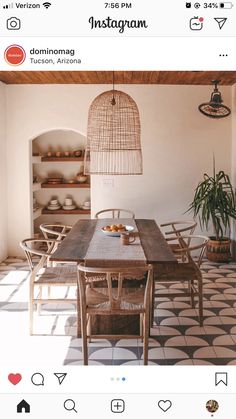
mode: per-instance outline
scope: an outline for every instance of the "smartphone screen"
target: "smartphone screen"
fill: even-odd
[[[236,171],[235,158],[235,95],[236,77],[235,34],[235,2],[203,2],[136,0],[125,2],[86,1],[13,2],[0,0],[0,7],[0,367],[1,417],[12,419],[24,416],[35,419],[52,415],[58,418],[95,416],[111,418],[118,414],[126,418],[142,418],[146,415],[178,419],[188,417],[190,411],[193,418],[231,418],[235,397],[236,332],[235,193]]]

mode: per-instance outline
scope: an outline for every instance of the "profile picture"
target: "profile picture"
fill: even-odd
[[[218,402],[215,400],[210,400],[208,401],[207,401],[206,405],[206,409],[209,411],[207,412],[214,413],[218,410],[219,406]]]

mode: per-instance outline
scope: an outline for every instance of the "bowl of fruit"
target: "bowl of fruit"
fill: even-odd
[[[133,231],[134,229],[134,227],[126,225],[120,224],[113,224],[111,225],[107,225],[105,226],[101,229],[104,234],[108,236],[115,237],[119,237],[121,233],[125,233],[125,232],[129,233]]]

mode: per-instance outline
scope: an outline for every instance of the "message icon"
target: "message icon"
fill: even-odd
[[[222,385],[228,386],[228,373],[224,372],[216,372],[215,375],[215,386],[219,385],[220,384],[224,384]]]
[[[40,373],[34,373],[31,377],[31,381],[33,385],[38,386],[44,386],[44,376]]]

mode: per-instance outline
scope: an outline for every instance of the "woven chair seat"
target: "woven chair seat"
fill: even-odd
[[[122,267],[107,268],[91,267],[86,266],[82,262],[78,267],[78,302],[80,305],[80,315],[83,350],[84,365],[88,365],[88,339],[93,338],[99,338],[120,340],[125,336],[131,339],[139,337],[143,339],[143,359],[144,365],[147,365],[148,361],[149,316],[150,312],[151,290],[153,278],[152,274],[153,270],[151,265],[132,268]],[[134,315],[139,318],[139,333],[134,334],[122,335],[116,325],[116,316],[124,316],[124,321],[119,317],[119,324],[120,320],[127,322],[126,317]],[[106,331],[106,323],[111,324],[111,332],[103,334],[101,333],[93,333],[92,316],[107,316],[104,326],[101,323],[101,331]],[[105,275],[105,280],[101,283],[88,283],[87,278],[87,273],[97,275]],[[135,276],[141,279],[146,278],[143,282],[133,278]],[[129,274],[133,275],[131,280],[126,279]],[[77,335],[79,336],[80,330],[77,323]],[[102,317],[99,321],[103,322]],[[134,275],[137,269],[137,275]]]
[[[106,276],[103,274],[94,274],[86,273],[85,278],[86,278],[86,282],[89,283],[93,283],[102,282],[106,280]]]
[[[35,282],[37,284],[41,284],[41,285],[45,284],[50,285],[50,284],[54,285],[58,284],[59,285],[64,283],[66,285],[77,285],[77,268],[78,267],[70,265],[72,266],[59,266],[55,267],[43,268],[39,271],[36,277]]]
[[[184,264],[180,264],[171,270],[170,270],[166,272],[164,271],[157,273],[157,278],[158,282],[166,281],[170,280],[175,281],[188,281],[195,276],[197,277],[198,272],[198,268],[193,265],[182,263]]]
[[[133,311],[137,310],[141,311],[144,307],[143,300],[144,302],[144,296],[145,288],[123,288],[122,295],[120,299],[116,301],[117,295],[118,290],[113,288],[112,292],[114,300],[111,307],[111,305],[109,301],[108,290],[107,288],[93,288],[87,287],[86,292],[86,300],[90,313],[92,308],[96,309],[96,314],[98,314],[98,310],[102,310],[101,311],[104,315],[106,311],[110,314],[113,312],[116,313],[122,311],[127,311],[131,310]]]
[[[125,278],[123,279],[132,279],[141,280],[145,279],[146,275],[146,273],[144,270],[142,273],[142,270],[140,268],[136,270],[134,269],[131,270],[133,271],[127,272],[125,274]],[[86,280],[89,282],[94,280],[95,281],[106,280],[106,275],[104,274],[98,274],[90,273],[86,273],[85,276]],[[113,280],[117,280],[118,278],[119,277],[115,274],[112,274],[112,278]]]
[[[172,250],[176,256],[177,262],[177,266],[170,266],[165,268],[164,266],[157,267],[154,277],[157,283],[157,287],[160,284],[171,284],[169,283],[181,284],[180,289],[173,287],[162,289],[155,289],[152,298],[152,318],[153,320],[154,306],[154,298],[165,297],[175,297],[186,293],[190,299],[191,307],[195,308],[196,297],[198,301],[198,308],[199,324],[201,328],[203,325],[203,282],[200,267],[207,243],[209,239],[205,236],[193,235],[178,235],[180,236],[167,239],[169,244],[169,242],[178,240],[180,246],[175,248],[172,246]],[[194,260],[191,252],[195,252],[196,257]]]
[[[178,281],[181,276],[188,277],[193,275],[199,271],[199,268],[193,264],[187,263],[179,263],[178,265],[174,266],[165,267],[160,265],[161,266],[157,268],[155,272],[155,278],[158,280],[170,276],[168,277],[174,276],[177,280]]]
[[[140,280],[138,281],[145,279],[146,277],[146,272],[144,271],[142,272],[140,268],[136,270],[133,269],[131,273],[127,272],[125,274],[125,278],[123,279],[131,280],[129,279]]]
[[[64,293],[62,297],[58,298],[50,292],[52,287],[65,287],[67,292],[72,285],[77,290],[78,279],[77,272],[77,265],[73,265],[65,263],[61,265],[54,266],[50,260],[52,254],[60,243],[60,240],[48,239],[47,238],[41,239],[30,238],[21,241],[20,246],[24,251],[28,261],[30,270],[29,281],[29,331],[31,336],[33,333],[33,322],[35,307],[35,305],[39,314],[43,304],[76,304],[78,295],[76,298],[68,298],[68,292]],[[63,226],[63,231],[59,234],[63,236],[65,230]]]

